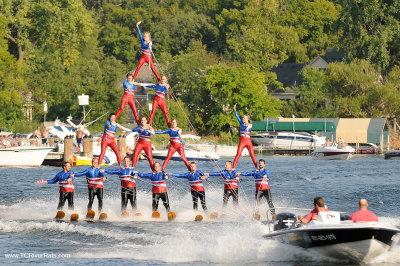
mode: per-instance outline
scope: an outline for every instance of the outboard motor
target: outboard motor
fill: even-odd
[[[350,219],[350,215],[341,213],[340,216],[340,220],[342,221],[346,221]]]
[[[280,213],[276,215],[274,222],[274,230],[280,230],[282,229],[296,227],[297,219],[294,213],[285,212],[284,213]]]

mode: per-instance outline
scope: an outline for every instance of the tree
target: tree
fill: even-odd
[[[18,64],[12,55],[8,51],[8,44],[6,38],[5,30],[7,26],[7,19],[3,16],[0,15],[0,111],[0,124],[4,125],[11,124],[15,121],[23,118],[22,108],[24,99],[23,96],[27,91],[27,87],[23,78],[24,64]]]
[[[329,47],[338,47],[338,39],[334,29],[333,25],[339,16],[340,6],[335,4],[331,1],[327,0],[317,0],[313,1],[305,0],[296,0],[292,1],[281,1],[280,6],[280,11],[277,17],[277,24],[289,27],[296,32],[302,44],[305,48],[307,52],[308,58],[313,58],[324,53]],[[291,60],[291,62],[301,62],[301,58],[295,58],[295,61]]]
[[[400,1],[362,0],[354,1],[343,0],[339,2],[342,6],[342,10],[336,24],[336,26],[340,34],[340,43],[342,48],[345,52],[348,61],[352,61],[357,58],[369,60],[374,64],[378,65],[382,70],[389,70],[400,63]]]
[[[268,94],[264,81],[264,75],[243,64],[231,67],[224,64],[219,64],[207,68],[207,74],[205,77],[206,84],[205,85],[211,96],[211,100],[204,108],[208,111],[207,116],[209,117],[204,117],[204,123],[208,126],[209,130],[218,132],[223,130],[227,131],[230,126],[237,124],[236,119],[233,114],[233,105],[238,102],[238,109],[240,114],[246,113],[250,114],[253,120],[262,120],[266,117],[271,116],[278,116],[280,109],[280,101]]]

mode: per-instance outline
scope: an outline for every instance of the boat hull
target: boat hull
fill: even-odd
[[[376,227],[368,227],[364,228],[340,228],[318,229],[298,229],[280,230],[283,232],[278,232],[265,236],[268,238],[277,238],[287,243],[309,249],[325,256],[337,259],[343,259],[350,260],[354,262],[360,262],[366,259],[377,257],[384,252],[390,249],[391,246],[396,245],[399,239],[399,230],[395,229]]]
[[[53,148],[49,147],[14,147],[16,148],[0,149],[0,167],[37,167],[41,165],[43,161],[46,156]]]
[[[252,140],[255,145],[262,145],[267,148],[274,149],[295,149],[314,148],[322,146],[325,142],[325,137],[320,137],[306,133],[288,132],[266,132],[264,133],[252,134],[251,137]]]

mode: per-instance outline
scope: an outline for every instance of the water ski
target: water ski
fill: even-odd
[[[129,213],[127,211],[123,211],[121,214],[121,217],[129,217]]]
[[[100,214],[99,219],[101,221],[105,221],[108,217],[107,213],[104,212]]]
[[[255,213],[254,214],[253,218],[258,221],[261,219],[261,215],[257,212]]]
[[[176,215],[175,212],[169,212],[168,215],[168,220],[171,221],[176,219]]]
[[[135,212],[135,216],[142,216],[142,213],[138,213],[140,212],[136,213]]]
[[[218,217],[218,212],[212,212],[210,215],[210,219],[217,219]]]
[[[195,221],[199,222],[203,220],[203,216],[199,214],[200,215],[196,215],[195,217]]]
[[[89,220],[93,220],[95,216],[95,211],[93,210],[89,210],[86,215],[86,219]]]
[[[72,222],[77,222],[79,218],[79,215],[77,213],[73,213],[72,215],[71,213],[70,220]]]
[[[160,213],[158,211],[154,211],[152,214],[152,218],[158,219],[159,217],[160,219]]]
[[[61,210],[59,210],[56,215],[55,218],[57,221],[63,221],[63,220],[65,216],[65,212]]]

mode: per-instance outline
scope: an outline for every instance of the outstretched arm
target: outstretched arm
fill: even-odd
[[[73,176],[78,177],[83,176],[87,174],[89,168],[85,170],[77,173],[73,174]]]
[[[144,174],[146,173],[137,173],[137,177],[138,176],[141,178],[150,178],[154,175],[152,173]]]
[[[155,131],[155,134],[168,134],[170,131],[170,129],[165,129],[167,130],[159,131]]]
[[[186,178],[187,179],[188,178],[187,173],[181,174],[176,173],[172,173],[172,176],[179,178]]]
[[[117,127],[124,131],[128,131],[127,132],[132,130],[130,129],[125,127],[119,124],[117,124]]]

